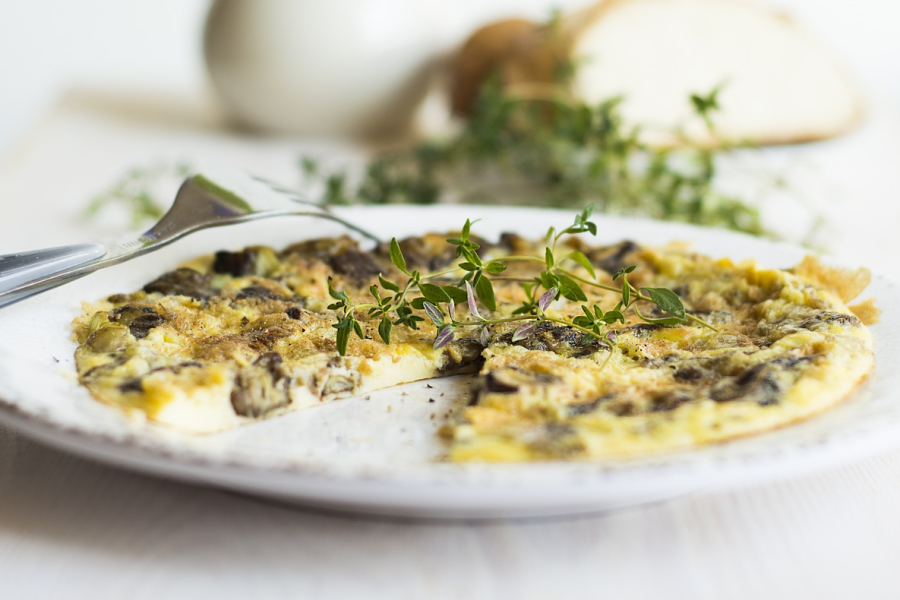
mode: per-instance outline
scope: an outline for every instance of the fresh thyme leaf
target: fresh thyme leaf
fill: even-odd
[[[613,280],[617,280],[621,276],[631,273],[637,268],[635,264],[627,267],[620,268],[613,276]]]
[[[538,306],[541,311],[546,311],[552,301],[556,299],[558,292],[557,288],[552,288],[543,293],[538,302]]]
[[[333,286],[333,280],[329,277],[327,282],[328,290],[329,295],[334,299],[345,302],[349,302],[349,296],[343,291],[337,291]]]
[[[561,274],[557,274],[559,290],[562,296],[572,301],[581,302],[587,301],[587,298],[584,292],[576,282],[567,276]]]
[[[559,280],[558,276],[546,270],[541,272],[537,281],[541,285],[546,289],[556,288],[560,287],[559,284]]]
[[[336,344],[338,353],[342,356],[346,354],[348,344],[352,326],[351,320],[346,319],[333,326],[337,329],[336,338]]]
[[[391,335],[392,327],[392,322],[388,317],[384,316],[381,320],[378,329],[379,335],[385,344],[390,344]]]
[[[402,272],[407,275],[411,275],[408,270],[406,262],[396,238],[392,238],[390,245],[389,252],[392,263]]]
[[[394,321],[394,325],[404,325],[414,330],[418,329],[418,323],[424,321],[424,318],[418,316],[413,314],[412,309],[409,304],[403,304],[397,308],[395,312],[398,317],[398,319]],[[420,309],[424,308],[424,300],[420,298],[423,303]]]
[[[623,313],[617,309],[614,309],[609,311],[604,314],[601,320],[605,323],[610,325],[618,321],[624,324],[625,322],[625,318]]]
[[[433,344],[433,349],[439,349],[451,342],[454,338],[455,331],[452,325],[445,325],[438,333]]]
[[[469,264],[471,264],[477,268],[480,268],[482,265],[482,261],[477,253],[478,245],[472,247],[468,245],[460,246],[462,254],[467,260]]]
[[[379,273],[378,279],[381,286],[385,289],[394,292],[400,292],[400,287],[396,284],[387,280]]]
[[[486,308],[491,311],[496,311],[496,302],[495,295],[492,283],[488,277],[483,276],[480,277],[475,285],[475,290],[479,299]]]
[[[574,251],[568,256],[580,265],[587,270],[591,277],[597,277],[593,266],[588,258],[582,252],[578,251]]]
[[[528,321],[517,327],[518,328],[514,331],[511,342],[515,342],[520,341],[527,338],[535,332],[538,321]]]
[[[512,313],[512,315],[531,315],[536,314],[535,308],[535,304],[528,302],[523,302],[523,305],[515,309]]]
[[[470,233],[472,222],[468,219],[467,219],[461,231],[461,241],[463,242],[468,241]]]
[[[679,296],[669,289],[663,288],[641,288],[640,292],[646,292],[652,302],[662,310],[672,316],[671,318],[650,319],[642,317],[646,322],[668,325],[674,325],[686,323],[686,312],[683,304]]]
[[[545,262],[547,269],[552,269],[555,265],[555,261],[554,256],[550,247],[545,247]]]
[[[722,83],[711,90],[707,95],[693,94],[689,98],[696,113],[703,119],[709,130],[714,131],[714,126],[711,115],[715,111],[721,110],[718,101],[718,95],[722,87]]]
[[[672,317],[654,318],[646,316],[640,312],[636,307],[635,312],[641,319],[647,323],[660,325],[673,326],[683,324],[685,320]]]
[[[475,293],[470,283],[467,280],[465,286],[466,286],[467,302],[470,313],[475,317],[480,320],[485,320],[480,314],[478,310],[476,301],[475,297]]]
[[[449,302],[451,298],[442,288],[436,285],[427,283],[419,283],[419,290],[425,299],[432,303],[437,304]]]
[[[597,231],[596,224],[588,220],[593,212],[594,208],[594,204],[589,204],[580,214],[576,215],[574,223],[555,236],[553,237],[557,238],[564,234],[575,234],[585,232],[589,232],[593,235],[596,235]]]
[[[439,327],[444,325],[443,317],[439,309],[435,305],[427,301],[423,303],[423,307],[427,315],[432,321],[435,325]]]
[[[485,265],[485,269],[488,273],[493,274],[498,274],[506,270],[507,266],[500,262],[496,261],[492,261]]]
[[[458,304],[461,303],[465,303],[467,300],[467,295],[465,290],[460,288],[448,285],[441,288],[451,299],[453,301]]]

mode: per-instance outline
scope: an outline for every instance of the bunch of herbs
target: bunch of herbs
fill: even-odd
[[[683,135],[679,145],[663,149],[641,142],[640,128],[629,126],[622,119],[620,97],[593,106],[564,96],[527,98],[504,92],[499,85],[485,84],[470,118],[458,133],[446,139],[422,141],[407,149],[377,156],[368,163],[361,177],[354,178],[346,169],[327,170],[316,160],[305,156],[300,163],[308,185],[318,190],[327,204],[425,204],[444,202],[491,204],[528,204],[577,209],[592,201],[601,212],[634,215],[728,228],[754,234],[764,233],[757,210],[736,197],[719,191],[715,185],[718,157],[734,148],[726,144],[693,143]],[[705,95],[693,95],[687,100],[714,134],[714,114],[718,109],[718,88]]]

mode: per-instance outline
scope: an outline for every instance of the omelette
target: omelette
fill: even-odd
[[[873,340],[867,327],[878,315],[872,301],[846,306],[869,284],[869,271],[829,268],[810,256],[792,269],[780,270],[692,253],[681,244],[654,249],[629,242],[590,247],[575,235],[561,239],[562,248],[581,253],[593,267],[572,266],[578,276],[612,284],[612,275],[624,267],[637,267],[629,277],[637,288],[665,287],[677,293],[692,320],[677,326],[646,322],[630,311],[600,339],[556,322],[541,319],[525,336],[517,335],[518,322],[498,322],[482,328],[460,328],[452,341],[443,346],[433,343],[439,330],[429,321],[394,326],[389,344],[379,338],[379,319],[358,310],[359,336],[352,336],[343,355],[338,352],[329,287],[363,303],[380,278],[402,278],[386,245],[367,250],[348,237],[307,240],[280,250],[261,245],[197,258],[148,282],[142,289],[83,304],[84,312],[73,322],[78,378],[95,398],[135,416],[191,433],[211,434],[291,411],[404,383],[466,372],[477,373],[478,385],[469,405],[441,427],[450,461],[528,461],[602,459],[665,452],[767,431],[811,416],[838,403],[868,376],[874,365]],[[463,271],[454,271],[458,258],[442,234],[426,234],[399,242],[410,269],[444,273],[442,283],[455,285]],[[529,298],[519,282],[534,278],[541,267],[514,260],[495,282],[496,308],[489,313],[493,322],[509,316]],[[494,242],[477,240],[486,259],[542,254],[543,243],[507,233]],[[548,304],[546,315],[568,320],[581,313],[580,305],[561,296]],[[609,308],[616,303],[614,292],[585,287],[589,303]],[[465,305],[457,307],[461,321],[471,317]],[[655,316],[651,305],[642,314]]]

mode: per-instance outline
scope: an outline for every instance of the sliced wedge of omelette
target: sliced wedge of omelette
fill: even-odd
[[[327,282],[362,303],[380,275],[400,276],[385,246],[367,252],[349,237],[305,241],[279,251],[261,245],[199,258],[146,284],[142,289],[89,304],[74,322],[79,379],[97,399],[139,416],[189,432],[212,433],[292,410],[403,383],[455,373],[479,371],[479,390],[469,406],[442,428],[451,461],[520,461],[633,456],[687,447],[770,430],[823,411],[848,395],[869,373],[874,365],[872,337],[861,320],[872,321],[877,311],[869,302],[850,309],[845,305],[868,285],[868,272],[828,268],[809,258],[790,271],[776,270],[693,254],[681,247],[649,249],[630,242],[601,247],[588,247],[574,236],[561,243],[584,254],[602,282],[625,265],[637,265],[631,280],[638,287],[666,287],[679,294],[688,312],[714,327],[692,323],[675,327],[643,322],[633,315],[614,325],[609,344],[564,325],[542,320],[525,339],[513,338],[517,323],[492,323],[485,332],[461,330],[450,344],[434,350],[435,328],[429,321],[394,327],[390,345],[378,338],[378,319],[358,310],[363,339],[351,338],[345,356],[337,353]],[[452,271],[457,257],[443,235],[429,234],[400,242],[410,270],[446,271],[446,283],[457,282],[461,273]],[[526,297],[520,283],[540,271],[533,263],[515,260],[495,283],[497,303],[491,321],[511,315]],[[506,233],[495,244],[479,240],[486,258],[538,254],[543,245]],[[571,319],[581,308],[561,297],[546,308],[547,315]],[[608,308],[615,303],[615,293],[588,289],[588,301]],[[572,267],[581,277],[591,277],[584,267]]]

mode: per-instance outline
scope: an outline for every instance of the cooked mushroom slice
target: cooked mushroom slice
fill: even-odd
[[[247,286],[249,287],[242,288],[235,297],[235,300],[255,299],[260,300],[286,300],[288,297],[266,287],[260,286]]]
[[[485,378],[482,391],[486,393],[512,393],[518,391],[521,387],[530,386],[544,386],[558,381],[558,378],[549,374],[532,371],[527,371],[513,367],[508,367],[490,372]]]
[[[108,320],[127,326],[132,335],[137,339],[142,339],[148,336],[149,331],[165,322],[165,319],[152,308],[127,305],[110,311]]]
[[[122,325],[112,324],[100,328],[92,333],[87,339],[85,345],[92,351],[98,353],[112,353],[120,351],[124,349],[133,342],[128,328]]]
[[[605,347],[596,338],[588,337],[583,333],[571,327],[556,324],[549,321],[542,321],[537,324],[534,332],[526,338],[512,343],[530,350],[545,351],[551,351],[559,355],[575,358],[588,356]],[[512,332],[501,337],[500,341],[511,342]]]
[[[676,367],[673,375],[676,380],[687,382],[697,382],[710,377],[714,374],[712,371],[703,368],[697,364],[690,364],[689,362],[685,361],[687,363]]]
[[[608,273],[613,274],[620,269],[628,266],[633,263],[626,260],[628,256],[641,250],[641,247],[632,241],[626,240],[616,245],[598,249],[588,254],[589,258],[594,265],[599,267]]]
[[[693,398],[691,394],[684,390],[667,390],[655,394],[651,399],[649,405],[649,411],[654,412],[658,412],[671,411],[685,403],[690,402]]]
[[[462,338],[453,341],[446,346],[448,362],[440,370],[442,374],[454,372],[472,365],[480,361],[482,353],[484,348],[478,340],[470,338]]]
[[[303,316],[306,311],[302,308],[295,306],[291,306],[285,310],[285,314],[292,320],[300,320]]]
[[[375,261],[370,253],[363,252],[355,248],[349,248],[342,252],[329,257],[329,264],[335,273],[345,276],[357,282],[368,280],[376,276],[385,271],[385,268]]]
[[[357,384],[353,377],[349,373],[333,372],[328,377],[322,389],[322,398],[329,397],[345,394],[353,391]]]
[[[291,379],[285,371],[281,356],[273,352],[261,355],[252,365],[241,368],[235,377],[234,386],[231,393],[231,404],[238,415],[257,418],[277,409],[288,405],[291,401],[289,393]]]
[[[808,329],[812,331],[817,331],[827,327],[830,324],[836,323],[848,327],[861,327],[862,325],[859,319],[852,315],[829,311],[824,311],[815,314],[814,316],[801,322],[799,327],[803,329]]]
[[[257,252],[250,248],[237,252],[232,252],[222,251],[216,252],[212,270],[217,273],[228,274],[237,277],[241,277],[256,274]]]
[[[164,274],[155,280],[145,285],[143,289],[148,293],[160,293],[166,295],[182,295],[200,300],[204,300],[214,295],[216,291],[211,287],[209,277],[189,268],[180,268]]]
[[[566,412],[569,417],[593,413],[595,411],[604,404],[614,400],[616,396],[613,394],[607,394],[596,399],[575,404],[571,404],[566,407]]]
[[[348,249],[359,249],[358,242],[347,236],[341,236],[334,238],[319,238],[296,243],[289,246],[280,253],[282,257],[294,254],[310,257],[327,262],[330,256],[341,253]]]
[[[736,401],[753,402],[763,406],[773,405],[779,402],[782,394],[800,375],[792,368],[805,359],[789,359],[783,358],[751,366],[735,377],[726,377],[715,383],[710,390],[710,398],[718,402]]]

